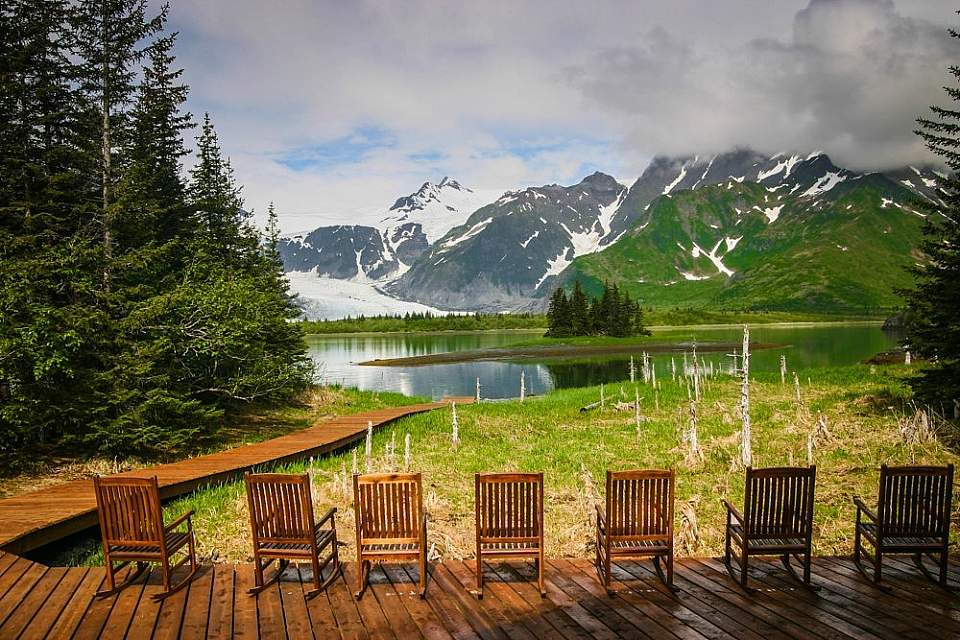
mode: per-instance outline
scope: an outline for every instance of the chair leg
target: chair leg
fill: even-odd
[[[285,570],[289,563],[287,560],[279,559],[277,568],[273,576],[268,580],[264,581],[263,574],[263,570],[270,565],[273,561],[272,559],[261,565],[255,556],[255,570],[257,574],[255,578],[256,586],[248,590],[249,595],[254,596],[264,591],[275,583],[279,582],[280,577]]]
[[[546,597],[544,569],[544,555],[543,548],[541,545],[538,558],[538,581],[540,594],[542,598]]]
[[[740,584],[742,588],[746,590],[748,587],[748,576],[747,572],[748,562],[748,551],[747,553],[746,542],[744,546],[741,550],[741,567]]]
[[[673,581],[674,573],[674,559],[672,547],[667,556],[667,586],[672,590],[674,590],[674,585]]]
[[[305,598],[310,599],[317,595],[322,590],[321,577],[321,571],[318,552],[315,552],[311,559],[313,578],[313,588],[305,593]],[[335,569],[335,566],[331,571],[332,573]]]
[[[615,593],[611,586],[611,581],[612,575],[611,564],[610,549],[607,545],[604,550],[603,569],[603,574],[604,588],[609,596],[613,596]]]
[[[421,600],[425,598],[427,583],[427,562],[426,553],[427,553],[425,545],[422,546],[419,561],[419,596]]]
[[[947,549],[945,549],[940,553],[939,582],[940,586],[944,588],[948,588],[948,569],[949,567],[948,562],[949,558]]]
[[[165,588],[164,592],[152,596],[153,601],[161,601],[171,595],[179,591],[188,585],[196,574],[198,570],[197,565],[192,565],[190,573],[174,586],[170,587],[170,575],[169,558],[164,564],[164,584]]]
[[[362,556],[357,559],[358,567],[358,588],[354,595],[355,595],[355,599],[359,600],[362,596],[367,586],[369,573],[370,564],[370,560],[363,560]]]
[[[115,575],[115,570],[113,566],[113,562],[109,561],[105,566],[107,575],[108,589],[99,591],[95,595],[96,598],[103,598],[117,593],[127,586],[131,584],[143,574],[149,566],[149,562],[137,562],[137,568],[125,579],[120,584],[116,584]]]
[[[876,585],[880,585],[882,578],[882,555],[881,551],[877,548],[875,548],[874,565],[874,575],[873,580]]]
[[[476,561],[476,573],[477,595],[478,599],[483,599],[483,582],[482,561],[482,557],[478,550]]]

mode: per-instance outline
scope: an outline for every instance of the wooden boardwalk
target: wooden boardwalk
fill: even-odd
[[[748,595],[735,586],[716,559],[683,559],[677,563],[676,595],[665,590],[646,563],[623,563],[615,569],[617,595],[609,598],[601,587],[589,560],[547,560],[547,599],[541,599],[533,582],[534,566],[520,563],[486,565],[486,596],[479,602],[471,592],[474,584],[473,563],[447,562],[431,566],[426,600],[416,597],[416,567],[393,566],[372,571],[371,586],[359,603],[352,598],[353,572],[314,599],[306,600],[296,573],[255,598],[245,592],[253,583],[252,565],[206,565],[188,588],[157,604],[149,596],[161,589],[156,572],[115,596],[98,600],[92,597],[105,576],[102,568],[45,567],[10,554],[0,555],[0,638],[77,638],[250,638],[335,640],[363,638],[440,639],[634,638],[668,640],[782,640],[911,639],[960,637],[960,599],[927,582],[904,560],[885,563],[891,592],[886,594],[867,583],[847,559],[817,558],[814,567],[814,583],[823,589],[815,593],[802,589],[784,575],[778,564],[761,562],[751,571],[757,591]],[[952,566],[951,582],[960,582],[960,566]]]
[[[216,453],[120,474],[141,477],[157,475],[162,499],[187,493],[203,485],[228,479],[259,465],[285,462],[335,451],[363,437],[369,420],[376,427],[405,416],[448,406],[449,402],[470,403],[473,398],[453,398],[438,402],[386,408],[364,413],[333,418],[285,436]],[[0,549],[13,553],[23,553],[97,525],[96,504],[92,481],[83,479],[49,487],[0,501]]]

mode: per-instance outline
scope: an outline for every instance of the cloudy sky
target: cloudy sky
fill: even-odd
[[[705,154],[744,144],[765,152],[826,150],[837,163],[854,168],[880,168],[930,160],[912,132],[914,118],[932,103],[942,103],[947,64],[960,63],[960,41],[948,37],[946,27],[960,23],[954,0],[662,0],[502,2],[282,0],[173,0],[170,27],[180,32],[178,55],[191,91],[189,107],[196,115],[210,110],[251,206],[260,213],[274,200],[285,231],[305,230],[322,224],[371,222],[399,196],[413,191],[425,180],[451,175],[472,188],[497,191],[533,184],[573,183],[596,169],[632,182],[654,154]]]

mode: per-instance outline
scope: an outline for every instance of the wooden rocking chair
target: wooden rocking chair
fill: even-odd
[[[425,597],[427,577],[426,516],[422,502],[422,481],[420,473],[385,473],[377,474],[353,474],[353,484],[357,540],[358,586],[355,597],[360,600],[368,584],[371,562],[400,562],[417,561],[419,570],[419,595],[421,599]]]
[[[791,576],[809,588],[816,590],[810,583],[814,498],[816,466],[805,468],[788,467],[759,469],[747,468],[743,515],[729,501],[725,500],[728,513],[725,538],[725,565],[732,578],[747,591],[747,570],[749,556],[779,555],[784,567]],[[803,565],[803,579],[796,574],[790,562],[791,554]],[[734,574],[732,560],[734,544],[738,547],[739,580]]]
[[[610,587],[611,573],[611,561],[615,559],[635,560],[653,557],[655,569],[661,580],[673,590],[673,521],[675,474],[673,470],[633,470],[616,472],[608,471],[606,475],[605,511],[596,504],[596,566],[602,583],[610,596],[614,594]],[[666,577],[661,568],[661,556],[666,562]]]
[[[475,475],[476,561],[477,597],[483,599],[483,577],[482,566],[484,558],[533,558],[538,572],[538,584],[541,597],[546,597],[544,577],[543,483],[543,473],[479,473]]]
[[[880,474],[878,506],[875,514],[858,495],[853,500],[857,508],[853,559],[858,569],[879,588],[887,590],[881,583],[883,554],[912,554],[914,563],[925,576],[947,589],[948,553],[952,503],[953,464],[944,467],[926,466],[881,467]],[[924,554],[939,565],[939,576],[934,578],[923,564]],[[873,561],[873,577],[869,576],[860,561],[864,554]],[[863,547],[864,537],[875,550],[871,557]]]
[[[149,479],[125,477],[94,477],[94,483],[107,579],[108,589],[97,592],[97,597],[105,597],[116,593],[144,574],[152,561],[161,565],[164,592],[152,596],[156,600],[161,600],[186,586],[198,570],[191,519],[192,510],[184,514],[168,525],[163,524],[158,484],[155,476]],[[188,562],[191,568],[190,573],[171,588],[171,573]],[[115,583],[115,572],[135,561],[137,566],[120,585]],[[171,557],[178,552],[185,552],[184,558],[171,566]],[[186,531],[175,530],[185,524]]]
[[[336,508],[332,508],[315,524],[314,519],[310,480],[308,474],[255,474],[245,473],[245,480],[253,541],[255,576],[255,586],[249,590],[250,595],[256,595],[278,580],[290,561],[309,561],[312,567],[313,588],[304,595],[311,598],[330,585],[341,572],[335,524]],[[268,581],[264,582],[264,571],[275,559],[278,563],[276,574]],[[321,582],[322,570],[332,563],[333,567],[326,579]],[[320,555],[325,549],[327,554],[321,559]]]

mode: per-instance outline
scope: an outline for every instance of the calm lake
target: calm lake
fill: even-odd
[[[525,371],[527,393],[542,393],[553,388],[584,386],[626,379],[630,355],[620,355],[543,361],[525,360],[521,363],[478,361],[410,367],[358,366],[360,362],[380,358],[396,358],[489,347],[501,347],[526,340],[543,332],[513,332],[411,335],[407,334],[307,336],[311,355],[317,363],[319,382],[332,384],[337,383],[366,390],[394,391],[438,399],[446,395],[474,395],[477,376],[481,379],[482,395],[493,399],[519,395],[520,371]],[[822,326],[751,326],[751,342],[784,345],[776,348],[754,351],[751,356],[751,370],[778,371],[780,355],[786,355],[789,370],[854,364],[896,345],[896,337],[881,330],[880,324],[837,324]],[[654,331],[668,343],[693,333],[699,342],[737,342],[742,340],[742,327],[679,327]],[[684,347],[678,347],[676,354],[659,354],[653,358],[658,377],[669,377],[673,357],[679,370],[683,360]],[[704,361],[726,370],[733,360],[720,353],[703,353]]]

